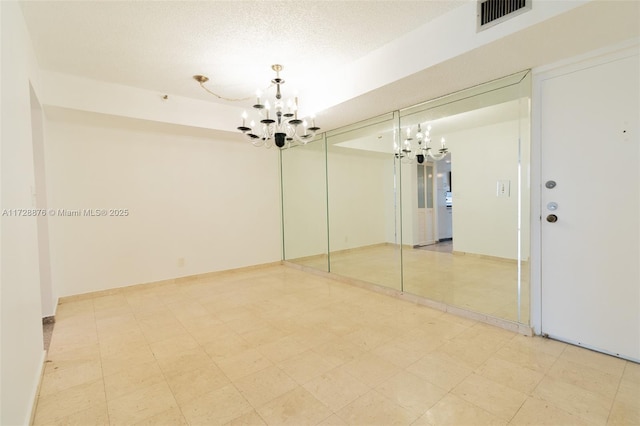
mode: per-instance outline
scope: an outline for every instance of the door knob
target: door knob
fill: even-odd
[[[557,222],[558,218],[557,215],[553,214],[549,214],[546,218],[547,222],[552,223],[553,223]]]

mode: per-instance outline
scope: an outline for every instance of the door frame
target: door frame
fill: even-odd
[[[436,191],[436,183],[435,179],[436,173],[436,167],[435,162],[429,161],[425,161],[422,163],[416,163],[416,190],[412,196],[417,196],[417,179],[418,175],[417,171],[417,167],[421,167],[424,171],[423,180],[424,186],[423,186],[425,205],[425,219],[428,217],[428,196],[429,192],[427,187],[429,179],[427,173],[427,167],[431,167],[432,174],[431,183],[431,199],[432,203],[431,212],[431,232],[433,236],[432,241],[420,241],[419,225],[420,218],[419,211],[420,209],[418,201],[416,199],[414,216],[416,219],[415,236],[414,236],[416,243],[414,246],[425,246],[435,244],[438,240],[437,212],[436,203],[437,199],[435,191]],[[424,225],[428,236],[429,221],[426,219]]]
[[[544,211],[542,204],[542,166],[541,161],[542,151],[541,128],[541,107],[542,85],[545,80],[606,63],[632,55],[637,53],[640,46],[637,40],[630,40],[541,67],[532,70],[532,91],[531,144],[531,206],[530,210],[531,236],[531,260],[530,293],[531,307],[530,324],[534,334],[540,335],[542,327],[542,284],[541,280],[542,236],[542,218]]]

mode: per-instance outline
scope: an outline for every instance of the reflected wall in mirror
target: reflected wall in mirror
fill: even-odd
[[[489,316],[529,324],[529,168],[530,72],[523,72],[412,107],[326,133],[325,140],[282,151],[284,253],[285,260],[422,297]],[[406,145],[408,127],[415,140],[418,123],[423,131],[430,125],[431,149],[439,161],[425,155],[424,161],[415,154],[424,153],[414,140]],[[444,136],[449,153],[437,154]]]
[[[401,291],[401,276],[400,247],[398,239],[399,220],[397,216],[398,195],[393,148],[394,121],[392,114],[336,132],[329,133],[327,137],[327,150],[330,268],[332,273],[395,289]]]
[[[300,265],[329,272],[327,216],[326,167],[326,153],[324,136],[304,145],[300,145],[280,151],[281,160],[282,205],[283,227],[283,249],[284,259]]]
[[[403,238],[405,250],[403,254],[403,281],[404,291],[454,306],[500,318],[525,323],[529,321],[528,253],[529,241],[528,212],[529,90],[528,73],[501,87],[491,84],[485,90],[467,97],[456,94],[459,99],[443,99],[401,111],[400,130],[422,123],[423,127],[430,124],[433,141],[445,138],[449,153],[442,161],[427,161],[423,164],[403,164]],[[433,208],[422,208],[421,197],[430,197],[421,185],[432,185]],[[425,180],[432,169],[433,181]]]

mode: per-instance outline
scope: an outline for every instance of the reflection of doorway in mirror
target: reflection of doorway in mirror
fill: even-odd
[[[416,211],[417,219],[417,246],[433,245],[436,241],[434,197],[434,165],[430,162],[421,164],[417,164],[417,207]]]
[[[436,190],[437,210],[436,214],[437,218],[437,242],[446,242],[451,241],[453,236],[452,222],[453,209],[454,201],[452,195],[452,179],[451,154],[449,154],[446,159],[436,163]]]

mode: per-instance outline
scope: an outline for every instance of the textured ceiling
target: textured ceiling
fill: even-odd
[[[107,1],[28,1],[21,4],[41,68],[157,91],[211,100],[192,80],[193,74],[204,74],[210,78],[209,87],[225,97],[240,98],[253,94],[257,88],[266,86],[274,75],[269,66],[276,63],[285,65],[283,75],[289,87],[304,83],[294,80],[312,72],[316,75],[363,56],[463,3],[459,1],[417,1]]]
[[[40,68],[180,96],[224,103],[203,91],[191,77],[195,74],[205,74],[211,79],[207,86],[224,97],[237,98],[252,96],[256,88],[265,88],[273,76],[270,66],[275,63],[283,63],[287,90],[310,86],[314,80],[348,65],[424,26],[459,7],[475,0],[365,1],[25,1],[21,4]],[[381,87],[373,87],[322,112],[320,127],[327,130],[411,105],[526,69],[545,64],[640,36],[640,0],[618,1],[594,0],[548,20],[441,62]],[[357,67],[358,76],[371,76],[386,70]],[[410,63],[416,58],[398,57],[398,61]],[[431,46],[437,49],[439,40],[427,40]],[[430,51],[415,53],[429,56]]]

